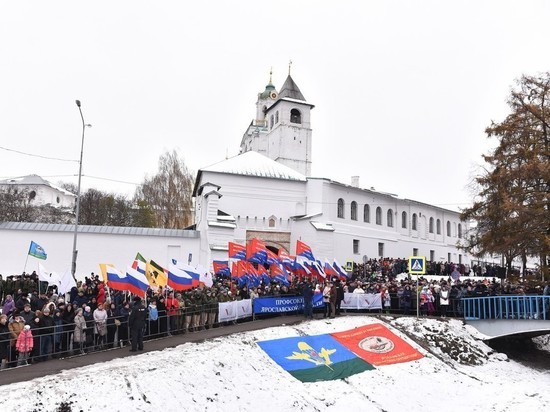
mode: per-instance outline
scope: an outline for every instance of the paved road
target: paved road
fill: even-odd
[[[27,366],[8,369],[0,372],[0,386],[18,382],[26,381],[44,376],[58,373],[63,370],[70,369],[107,361],[117,358],[132,356],[143,352],[131,353],[127,347],[95,352],[89,354],[60,359],[54,359]],[[304,319],[301,315],[277,316],[266,319],[240,323],[233,325],[168,337],[144,342],[144,352],[155,351],[177,346],[187,342],[199,342],[222,336],[267,328],[300,323]]]

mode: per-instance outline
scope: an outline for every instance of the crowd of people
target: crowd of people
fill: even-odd
[[[0,350],[1,368],[45,361],[51,357],[66,356],[131,344],[131,351],[143,350],[143,339],[197,331],[220,326],[217,320],[219,303],[235,300],[260,298],[266,296],[304,296],[303,316],[312,320],[314,316],[333,317],[341,315],[341,304],[346,293],[380,294],[383,312],[398,314],[416,313],[417,300],[421,314],[428,316],[462,316],[461,298],[465,297],[488,296],[503,294],[550,294],[550,286],[472,278],[452,280],[451,275],[455,270],[467,272],[464,265],[441,264],[431,265],[440,277],[436,279],[421,278],[417,280],[405,274],[407,259],[372,259],[365,263],[354,265],[354,270],[349,279],[318,279],[293,277],[287,286],[274,281],[254,287],[241,286],[229,277],[215,275],[212,287],[200,286],[191,290],[174,291],[167,288],[149,289],[145,297],[133,297],[124,292],[111,290],[94,274],[79,283],[65,296],[58,295],[55,290],[40,282],[35,273],[9,277],[5,280],[0,277],[1,308],[0,323]],[[316,294],[322,294],[323,308],[314,312],[313,299]]]

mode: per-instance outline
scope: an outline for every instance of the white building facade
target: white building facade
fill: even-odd
[[[258,96],[256,115],[241,140],[241,154],[198,171],[193,194],[195,201],[195,230],[177,230],[79,226],[77,272],[79,277],[98,271],[98,263],[112,263],[121,270],[133,260],[137,252],[165,266],[173,258],[211,269],[213,260],[228,259],[228,242],[244,243],[253,238],[261,238],[274,253],[282,249],[291,255],[295,254],[296,241],[301,240],[310,246],[317,259],[337,259],[340,263],[380,257],[405,258],[413,255],[424,256],[429,260],[469,264],[469,257],[457,247],[468,228],[457,212],[361,187],[357,177],[348,185],[327,178],[311,176],[312,131],[310,114],[314,106],[307,102],[290,74],[280,91],[276,91],[271,81]],[[20,274],[27,256],[28,245],[32,239],[48,252],[48,260],[42,263],[51,271],[60,271],[70,267],[74,225],[21,224],[5,222],[0,224],[0,274]],[[26,270],[36,270],[36,258]],[[74,204],[74,198],[68,197],[67,204]]]

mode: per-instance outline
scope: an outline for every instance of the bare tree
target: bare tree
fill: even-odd
[[[136,191],[134,198],[134,204],[142,203],[149,206],[154,215],[156,226],[164,228],[184,228],[188,226],[192,223],[192,199],[193,177],[185,164],[184,160],[180,158],[177,152],[174,150],[160,156],[158,172],[154,176],[145,178],[142,184]]]

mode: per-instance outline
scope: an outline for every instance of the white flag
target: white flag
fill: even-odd
[[[70,269],[67,269],[62,276],[60,280],[60,285],[59,283],[58,290],[59,294],[64,294],[70,291],[72,287],[76,287],[76,283],[73,277]]]

